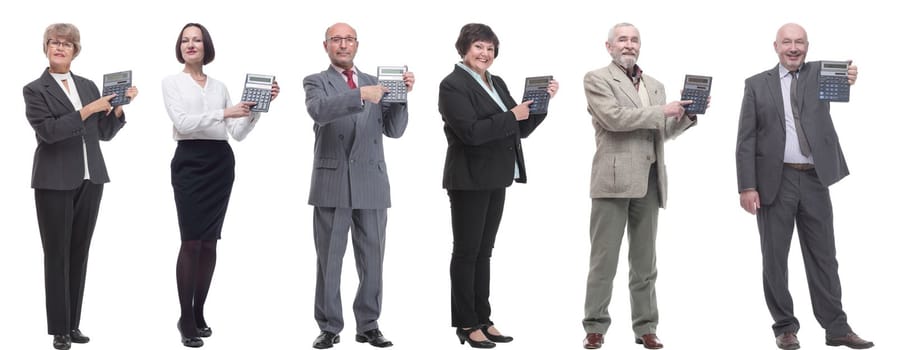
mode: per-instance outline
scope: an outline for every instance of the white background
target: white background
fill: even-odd
[[[48,63],[41,50],[43,30],[52,22],[72,22],[81,29],[83,49],[71,71],[100,83],[104,73],[132,69],[141,95],[126,109],[128,124],[113,141],[102,145],[112,182],[107,184],[93,243],[81,328],[93,341],[76,349],[181,349],[175,325],[179,313],[174,276],[179,237],[168,168],[175,146],[160,92],[161,79],[182,69],[173,52],[179,31],[186,22],[202,22],[212,33],[218,56],[205,72],[229,86],[232,99],[238,98],[245,73],[276,74],[283,92],[244,142],[231,142],[237,156],[237,177],[225,226],[206,316],[215,333],[204,346],[210,349],[308,349],[318,332],[313,316],[315,266],[310,205],[306,205],[313,152],[312,122],[305,111],[302,77],[326,69],[329,62],[321,44],[326,26],[342,20],[357,28],[360,44],[356,62],[361,71],[374,74],[377,65],[407,64],[418,78],[409,103],[410,122],[404,137],[386,143],[393,198],[389,218],[381,328],[398,349],[459,349],[450,321],[448,268],[452,247],[448,199],[441,187],[445,142],[437,106],[438,84],[459,59],[453,45],[463,23],[489,23],[501,40],[501,50],[490,72],[502,76],[519,99],[525,76],[553,74],[561,87],[547,120],[525,143],[529,184],[509,187],[505,212],[493,256],[492,294],[493,320],[516,341],[498,348],[525,349],[579,349],[584,333],[581,324],[589,247],[589,176],[594,140],[581,83],[584,74],[611,61],[604,47],[608,28],[622,20],[638,25],[643,40],[640,67],[665,84],[673,100],[685,74],[713,75],[713,104],[698,126],[666,145],[671,199],[659,218],[657,291],[661,317],[658,333],[669,349],[774,349],[770,318],[763,298],[758,234],[754,218],[739,208],[734,163],[734,146],[744,78],[771,68],[778,62],[772,46],[778,26],[791,21],[803,24],[809,33],[809,59],[855,60],[861,73],[848,104],[832,104],[832,112],[852,174],[832,188],[844,307],[855,330],[885,350],[896,347],[889,339],[895,306],[892,295],[894,228],[890,225],[895,191],[883,146],[895,127],[890,88],[893,83],[892,17],[880,6],[863,2],[759,1],[740,2],[540,1],[508,2],[474,1],[354,1],[307,4],[259,0],[239,3],[187,1],[23,1],[0,13],[4,75],[0,95],[8,119],[0,145],[3,157],[0,173],[0,336],[3,349],[50,349],[51,337],[46,335],[42,255],[30,181],[35,135],[25,119],[21,87],[37,78]],[[791,257],[791,282],[803,349],[824,349],[824,334],[812,314],[796,236]],[[625,244],[610,312],[614,318],[605,349],[635,349],[630,325]],[[353,341],[354,323],[351,306],[357,280],[350,246],[344,264],[343,288],[346,325],[340,349],[368,349]]]

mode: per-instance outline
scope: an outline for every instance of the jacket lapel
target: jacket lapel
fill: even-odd
[[[68,97],[68,96],[62,89],[56,81],[50,74],[48,69],[45,70],[40,79],[42,84],[51,96],[55,98],[60,102],[66,106],[70,110],[74,110],[74,107]]]
[[[477,80],[468,72],[462,68],[455,65],[455,73],[462,75],[469,86],[469,91],[474,91],[474,93],[479,94],[482,99],[488,100],[495,109],[500,111],[501,108],[488,93],[484,89]],[[491,87],[495,90],[495,85]],[[494,84],[494,78],[493,81]]]
[[[782,96],[782,92],[781,79],[778,74],[778,64],[772,69],[767,72],[766,80],[773,103],[777,108],[774,108],[777,112],[781,126],[785,130],[785,123],[784,108],[790,108],[790,106],[784,106],[784,102]]]
[[[643,107],[640,99],[632,81],[618,66],[612,62],[608,66],[611,73],[612,77],[620,86],[620,88],[635,106]]]

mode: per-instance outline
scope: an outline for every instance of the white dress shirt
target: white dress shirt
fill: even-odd
[[[83,107],[80,97],[70,72],[64,73],[51,73],[49,74],[56,80],[63,92],[65,92],[71,103],[76,111],[80,111]],[[86,180],[90,180],[88,158],[86,150],[87,148],[84,139],[82,135],[83,155],[85,165],[84,168],[85,169],[84,178]],[[66,80],[66,84],[62,82]]]
[[[227,89],[223,83],[208,77],[204,88],[195,82],[187,72],[182,72],[165,78],[162,82],[163,97],[166,110],[173,124],[173,139],[178,140],[227,140],[229,135],[239,141],[245,138],[254,127],[260,116],[260,112],[252,112],[250,116],[235,118],[224,118],[224,109],[232,105]]]
[[[801,152],[794,120],[793,112],[791,102],[791,89],[792,77],[787,69],[780,64],[779,71],[784,108],[786,141],[785,146],[784,163],[809,164],[814,164],[812,156],[804,156]]]

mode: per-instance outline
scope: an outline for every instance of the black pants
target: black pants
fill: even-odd
[[[68,334],[79,326],[87,266],[89,248],[96,221],[103,190],[103,184],[94,184],[86,180],[78,188],[71,190],[53,190],[35,189],[35,199],[39,226],[44,254],[45,285],[48,334]]]
[[[851,331],[841,304],[841,290],[834,239],[832,206],[828,188],[820,182],[815,170],[802,171],[784,167],[781,186],[774,202],[759,209],[757,217],[762,251],[764,291],[768,308],[775,322],[772,328],[776,336],[786,332],[797,332],[800,326],[793,310],[793,301],[788,288],[788,258],[794,227],[796,223],[814,314],[820,325],[825,329],[828,337],[841,337]]]
[[[490,291],[490,260],[498,228],[501,220],[505,198],[505,188],[493,190],[477,191],[447,190],[451,205],[452,228],[454,242],[450,269],[451,283],[452,327],[471,327],[484,324],[490,324],[491,307],[488,299]]]

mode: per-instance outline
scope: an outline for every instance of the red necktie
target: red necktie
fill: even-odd
[[[344,70],[343,73],[347,78],[347,83],[349,88],[352,89],[356,89],[357,87],[356,83],[354,81],[353,76],[353,72],[350,68],[349,70]]]

